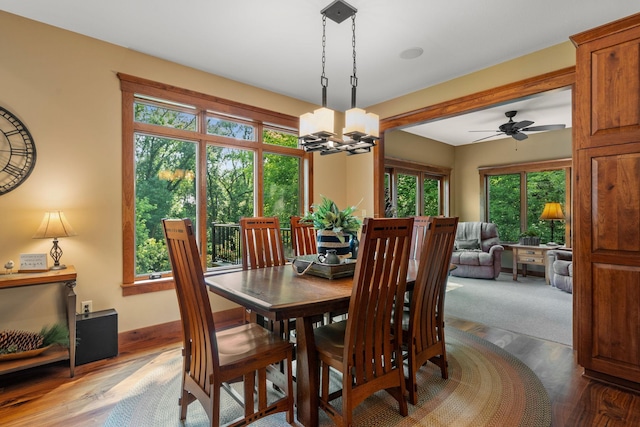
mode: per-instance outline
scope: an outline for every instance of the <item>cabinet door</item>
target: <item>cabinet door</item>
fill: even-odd
[[[579,151],[577,160],[578,166],[578,189],[576,197],[579,221],[576,225],[577,250],[574,254],[574,296],[576,300],[576,318],[578,322],[578,361],[588,372],[593,371],[640,383],[640,142],[610,147],[604,147]]]
[[[578,48],[576,64],[577,81],[575,94],[574,139],[575,149],[612,145],[640,140],[640,26],[616,33],[608,37],[598,38]]]
[[[575,319],[577,325],[578,361],[585,369],[586,375],[640,389],[640,13],[571,37],[577,48],[573,136],[574,182],[574,255],[573,259]]]

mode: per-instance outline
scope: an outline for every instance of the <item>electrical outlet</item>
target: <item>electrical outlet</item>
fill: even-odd
[[[84,301],[80,304],[82,304],[82,313],[84,314],[89,313],[93,311],[92,306],[92,301],[90,300],[86,301]]]

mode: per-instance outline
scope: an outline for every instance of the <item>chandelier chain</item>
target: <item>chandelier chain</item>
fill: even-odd
[[[356,26],[355,22],[356,16],[355,12],[352,16],[352,44],[353,54],[352,52],[353,60],[353,77],[356,81],[356,85],[357,84],[356,71],[357,70],[356,65]]]
[[[328,82],[327,81],[325,74],[326,55],[325,51],[326,47],[326,16],[327,15],[323,14],[322,23],[323,23],[322,44],[322,64],[321,85],[326,88]]]

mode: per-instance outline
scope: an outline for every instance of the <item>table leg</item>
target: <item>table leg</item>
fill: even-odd
[[[70,369],[70,377],[74,378],[76,348],[76,305],[77,297],[74,290],[77,281],[70,281],[65,283],[65,285],[68,290],[66,297],[67,305],[67,319],[69,334],[69,347]]]
[[[514,249],[513,252],[513,281],[517,281],[517,249]]]
[[[297,354],[296,385],[296,396],[297,414],[298,422],[307,427],[317,427],[319,422],[318,417],[319,370],[317,362],[315,344],[313,332],[313,323],[311,317],[305,317],[296,319],[296,350]]]

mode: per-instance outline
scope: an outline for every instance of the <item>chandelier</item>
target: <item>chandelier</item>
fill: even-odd
[[[379,138],[379,119],[377,115],[356,107],[356,94],[357,82],[355,20],[357,9],[341,0],[336,0],[321,11],[323,28],[322,39],[322,72],[321,76],[322,98],[322,107],[311,113],[306,113],[300,116],[299,133],[299,144],[306,152],[313,152],[318,151],[323,155],[345,152],[350,155],[368,153]],[[325,75],[326,19],[327,17],[339,24],[349,17],[352,18],[353,75],[351,77],[351,108],[345,112],[345,126],[341,137],[334,133],[334,111],[327,107],[327,93],[328,79]]]

